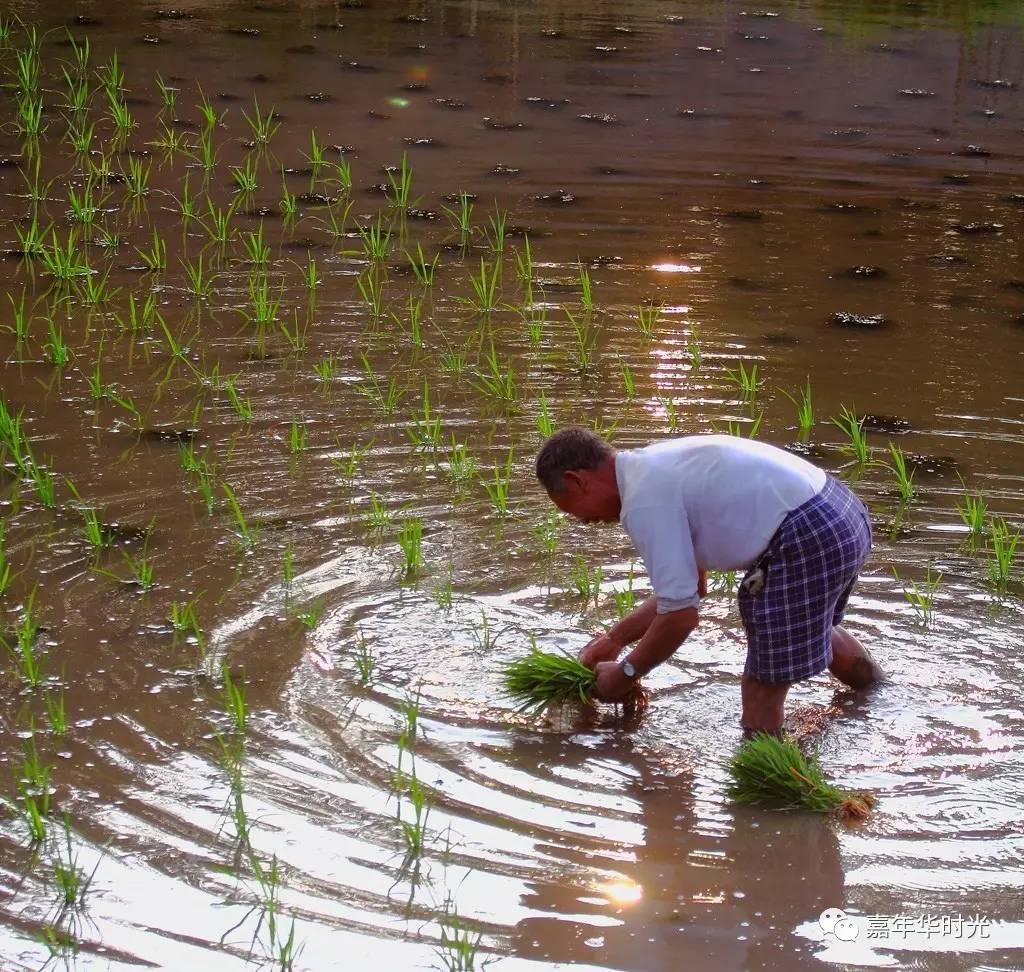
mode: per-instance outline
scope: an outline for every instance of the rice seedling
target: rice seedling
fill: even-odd
[[[50,468],[38,462],[35,458],[30,448],[26,444],[27,454],[27,471],[28,477],[34,485],[37,497],[40,503],[45,509],[56,509],[56,477]]]
[[[318,362],[315,362],[312,367],[317,381],[326,385],[336,380],[338,372],[338,359],[332,354]]]
[[[501,277],[501,263],[488,264],[482,256],[480,262],[480,270],[478,275],[470,274],[470,282],[474,296],[468,299],[460,297],[461,301],[470,305],[479,313],[488,313],[499,308],[498,295]]]
[[[904,598],[913,609],[919,621],[926,627],[930,624],[934,613],[934,599],[944,577],[941,571],[933,571],[931,564],[928,564],[924,581],[920,585],[915,581],[904,582],[900,577],[895,567],[891,569],[895,580],[901,585]]]
[[[732,779],[728,791],[730,798],[740,803],[773,806],[782,809],[803,809],[821,813],[832,813],[842,820],[855,821],[866,817],[875,801],[870,793],[847,793],[827,782],[816,759],[805,756],[793,741],[761,733],[742,744],[730,761],[729,768]]]
[[[176,155],[190,153],[191,147],[186,134],[163,122],[160,128],[159,134],[148,144],[163,151],[165,163],[171,161]]]
[[[632,402],[636,395],[635,382],[630,366],[625,360],[620,360],[620,369],[623,381],[623,387],[627,402]]]
[[[298,455],[306,451],[307,445],[306,427],[293,419],[290,426],[289,440],[290,452],[294,455]]]
[[[647,338],[651,338],[658,323],[663,308],[663,304],[656,304],[651,303],[639,305],[637,315],[637,326],[641,334]]]
[[[177,99],[180,89],[166,83],[159,72],[155,78],[156,84],[161,96],[161,112],[167,112],[173,115],[176,110]]]
[[[868,446],[866,435],[863,428],[865,419],[857,416],[856,412],[842,405],[840,416],[832,418],[831,422],[848,437],[849,443],[840,447],[840,451],[853,456],[858,465],[866,465],[870,459],[871,451]]]
[[[63,370],[71,362],[72,356],[71,348],[64,339],[62,330],[51,317],[48,322],[48,336],[43,348],[46,360],[56,367]]]
[[[350,164],[343,158],[329,163],[332,175],[325,177],[325,184],[329,186],[334,185],[340,194],[344,195],[350,192],[352,187],[352,173]],[[351,208],[351,204],[346,207],[345,213]]]
[[[423,564],[422,543],[423,522],[421,517],[404,517],[397,535],[397,540],[403,555],[405,576],[409,577],[415,574],[421,569]]]
[[[122,555],[129,569],[133,583],[144,593],[148,593],[154,585],[154,568],[149,555],[149,547],[152,537],[152,523],[146,533],[142,551],[136,556],[125,550]]]
[[[200,595],[186,602],[173,601],[171,605],[169,619],[175,633],[180,636],[191,632],[201,644],[203,640],[201,626],[198,619],[197,606]]]
[[[255,232],[250,231],[244,234],[242,238],[243,246],[246,259],[257,267],[265,267],[270,260],[271,249],[265,240],[264,230],[262,221]]]
[[[44,782],[43,788],[37,791],[31,790],[25,785],[19,784],[19,791],[21,798],[21,807],[22,815],[28,830],[30,845],[36,847],[46,842],[50,801],[49,784],[48,779]]]
[[[69,206],[68,215],[72,222],[88,227],[93,224],[99,211],[101,203],[94,195],[94,185],[92,179],[88,178],[80,191],[74,186],[69,186],[68,195],[68,202]]]
[[[167,247],[165,239],[161,236],[158,230],[154,226],[151,244],[147,250],[135,248],[143,264],[149,272],[159,272],[165,270],[167,266]]]
[[[475,651],[481,655],[489,654],[497,647],[499,637],[508,627],[502,629],[496,633],[492,629],[486,610],[481,609],[481,624],[471,623],[471,633],[473,637]]]
[[[321,219],[320,223],[329,234],[338,240],[349,236],[348,219],[355,204],[351,201],[346,201],[341,205],[337,205],[332,201],[326,208],[326,220]]]
[[[671,431],[677,431],[679,427],[680,419],[677,405],[672,395],[666,396],[657,396],[657,400],[663,409]]]
[[[354,481],[359,472],[365,457],[373,445],[373,440],[361,446],[357,443],[352,444],[347,451],[343,451],[341,455],[332,457],[331,462],[341,475],[343,479],[350,483]]]
[[[43,121],[44,107],[42,97],[25,95],[18,99],[16,110],[16,128],[19,133],[29,138],[34,138],[43,133],[45,127]]]
[[[207,199],[207,218],[198,220],[206,232],[210,242],[223,246],[228,242],[231,232],[230,223],[235,211],[236,200],[223,210],[215,206],[212,200]]]
[[[422,328],[423,300],[411,294],[407,297],[408,325],[406,329],[411,343],[416,348],[423,348]],[[400,327],[403,323],[396,315],[391,316]]]
[[[448,217],[453,229],[459,233],[460,244],[463,248],[469,243],[474,231],[472,225],[472,214],[474,206],[473,198],[470,194],[463,192],[458,197],[458,210],[447,207],[441,207]]]
[[[251,195],[258,190],[258,174],[256,160],[250,157],[245,160],[244,165],[231,167],[231,173],[233,181],[239,193],[245,196]]]
[[[758,376],[758,364],[753,364],[748,371],[744,362],[740,361],[737,369],[726,369],[726,373],[739,392],[741,401],[752,404],[756,397],[759,385]]]
[[[127,195],[131,198],[140,198],[149,192],[149,184],[153,162],[148,162],[144,164],[143,160],[134,156],[128,156],[127,169],[122,169],[123,183]]]
[[[406,256],[410,266],[417,280],[425,289],[430,288],[433,284],[439,262],[440,254],[435,254],[432,260],[428,261],[423,251],[421,244],[417,243],[417,251],[415,256],[406,251]]]
[[[282,194],[279,203],[279,207],[282,215],[286,221],[290,221],[294,219],[298,212],[298,203],[297,196],[289,190],[286,182],[282,178]]]
[[[435,601],[440,609],[447,611],[453,606],[454,594],[451,572],[449,567],[449,572],[446,577],[445,581],[434,586],[431,593]]]
[[[550,557],[557,551],[560,541],[560,537],[563,520],[561,516],[557,511],[551,510],[537,523],[531,529],[531,536],[545,554]]]
[[[419,412],[411,415],[412,425],[406,428],[406,433],[415,448],[436,451],[441,445],[441,418],[431,411],[428,380],[424,377],[423,388],[423,397]]]
[[[588,269],[580,262],[578,265],[578,276],[581,294],[581,307],[584,313],[588,315],[592,313],[594,307],[591,278]]]
[[[549,707],[556,707],[571,703],[586,705],[591,703],[596,674],[573,656],[563,652],[547,652],[539,649],[531,634],[531,648],[528,654],[505,665],[503,672],[505,694],[520,712],[536,715]]]
[[[375,660],[372,648],[361,632],[357,632],[357,636],[354,653],[354,661],[357,677],[361,685],[366,685],[371,681],[375,665]]]
[[[275,111],[273,107],[264,115],[255,97],[254,96],[253,107],[253,113],[251,117],[243,108],[242,114],[250,129],[253,142],[263,146],[268,145],[273,136],[280,127],[280,122],[275,121]]]
[[[405,865],[421,856],[425,848],[427,831],[426,824],[430,809],[426,798],[426,794],[417,778],[413,776],[410,780],[406,790],[407,802],[412,811],[412,820],[407,820],[400,817],[399,821],[405,844]]]
[[[303,280],[307,290],[312,294],[323,282],[316,264],[315,260],[311,257],[305,267],[303,273]]]
[[[370,312],[371,317],[375,320],[379,320],[383,316],[384,308],[384,279],[383,274],[374,271],[372,266],[366,273],[357,278],[357,287]]]
[[[14,630],[14,645],[10,645],[2,635],[0,640],[12,655],[18,677],[31,689],[37,688],[43,680],[43,668],[42,659],[37,650],[38,637],[41,626],[35,611],[36,590],[34,587],[28,595],[22,608],[21,617]]]
[[[478,954],[483,934],[471,930],[460,921],[458,913],[454,911],[440,922],[440,937],[439,944],[435,951],[445,972],[473,972],[484,967],[484,963],[477,965]]]
[[[112,546],[114,542],[114,534],[100,522],[98,511],[90,508],[80,510],[83,520],[82,532],[85,540],[95,551]]]
[[[635,570],[632,562],[627,577],[627,586],[624,590],[613,589],[612,596],[617,618],[621,620],[636,607],[636,597],[634,589]]]
[[[808,376],[805,386],[798,391],[799,398],[782,389],[783,393],[796,407],[799,432],[798,437],[799,441],[804,442],[808,441],[810,433],[815,421],[815,415],[812,398],[811,384]]]
[[[136,300],[135,293],[129,293],[125,316],[115,315],[115,320],[122,329],[135,333],[148,331],[158,324],[164,324],[163,318],[157,307],[157,295],[151,292],[142,300]]]
[[[225,113],[218,113],[212,103],[207,97],[200,86],[198,88],[200,101],[197,107],[200,113],[202,119],[204,132],[208,133],[221,124]]]
[[[407,153],[403,152],[400,168],[387,168],[386,173],[390,190],[390,204],[403,212],[409,207],[412,181],[412,170],[408,163]]]
[[[67,142],[75,153],[80,156],[85,156],[90,152],[95,136],[95,123],[88,122],[84,118],[70,121],[64,137]]]
[[[569,589],[583,600],[584,605],[593,600],[596,606],[600,593],[600,588],[603,577],[603,568],[599,565],[591,570],[583,557],[577,556],[574,561],[569,580]]]
[[[734,420],[728,420],[727,425],[727,434],[737,437],[745,437],[752,439],[756,437],[759,431],[764,415],[763,408],[751,422],[747,423]]]
[[[908,470],[906,458],[902,449],[890,440],[888,444],[888,450],[892,459],[891,463],[881,463],[893,473],[896,479],[901,504],[907,505],[914,497],[914,490],[913,481],[916,470]]]
[[[110,268],[105,271],[101,274],[91,274],[77,278],[74,284],[74,289],[79,302],[90,307],[96,307],[108,302],[120,292],[120,288],[109,289]]]
[[[489,217],[489,227],[485,233],[491,251],[499,257],[504,253],[506,238],[507,213],[499,211],[495,202],[495,213]]]
[[[79,867],[78,858],[74,851],[71,834],[70,817],[64,815],[64,840],[63,845],[66,850],[66,857],[62,855],[61,847],[57,847],[53,864],[53,876],[58,895],[60,911],[82,907],[95,870],[92,875],[88,875]]]
[[[68,721],[64,694],[63,689],[58,696],[50,692],[44,693],[44,703],[48,722],[51,732],[59,738],[67,735]]]
[[[215,170],[218,160],[220,148],[214,145],[210,129],[205,129],[200,133],[197,147],[198,151],[193,153],[193,157],[197,160],[207,177]]]
[[[439,358],[439,363],[441,370],[459,379],[469,370],[469,364],[466,352],[462,350],[458,350],[448,347],[441,352]]]
[[[309,164],[311,174],[310,189],[314,188],[317,180],[320,175],[320,170],[328,163],[324,151],[323,147],[319,142],[315,130],[311,130],[310,135],[310,155],[303,156]]]
[[[699,336],[696,328],[693,327],[687,344],[687,351],[690,357],[691,366],[694,371],[700,370],[703,360],[703,356],[699,340]]]
[[[478,365],[471,380],[476,387],[489,397],[509,408],[515,405],[518,399],[518,391],[514,371],[510,362],[504,369],[498,359],[493,340],[491,340],[489,352],[483,363],[482,367]]]
[[[73,69],[70,72],[66,66],[62,66],[62,75],[66,91],[66,100],[64,106],[74,114],[84,113],[87,109],[91,93],[86,73]]]
[[[222,678],[221,697],[225,712],[229,715],[234,725],[234,729],[240,734],[244,734],[247,726],[247,686],[244,675],[239,675],[237,680],[232,677],[228,663],[224,661],[221,668]]]
[[[406,394],[406,390],[399,387],[397,380],[394,376],[390,376],[386,387],[380,380],[374,372],[372,366],[365,354],[360,355],[367,380],[357,386],[358,391],[366,397],[382,411],[384,415],[389,416],[395,412]]]
[[[536,426],[541,439],[547,439],[554,433],[554,423],[550,411],[550,406],[545,391],[541,388],[538,399],[539,409],[536,419]]]
[[[31,335],[32,325],[34,317],[26,306],[26,294],[24,286],[19,300],[16,304],[11,292],[7,296],[12,308],[13,324],[5,328],[14,334],[17,346],[21,346],[27,343]]]
[[[235,534],[241,548],[246,551],[254,549],[257,544],[259,535],[259,529],[257,524],[248,522],[233,490],[228,482],[222,482],[221,486],[228,503],[235,525]]]
[[[394,514],[385,507],[380,497],[375,491],[371,491],[370,500],[370,506],[366,516],[367,527],[373,531],[379,532],[391,525],[394,519]]]
[[[326,604],[327,600],[326,595],[321,595],[313,600],[304,610],[296,612],[295,617],[303,626],[308,631],[314,630],[322,617],[326,608]]]
[[[451,439],[451,447],[446,460],[446,472],[450,479],[457,483],[464,483],[473,479],[476,474],[477,466],[475,459],[469,454],[467,444],[458,442],[453,433]]]
[[[107,116],[117,135],[123,138],[135,128],[137,124],[126,102],[118,92],[107,90],[108,103]]]
[[[989,527],[989,535],[991,555],[988,566],[990,583],[999,594],[1005,594],[1009,586],[1016,550],[1022,535],[1021,528],[1013,531],[1005,519],[998,517],[991,517]]]
[[[967,528],[971,539],[979,538],[984,532],[987,512],[987,505],[981,492],[973,494],[965,494],[962,501],[957,501],[956,508],[963,523]]]
[[[595,362],[597,339],[597,334],[591,323],[589,316],[577,319],[566,307],[565,312],[572,327],[575,341],[573,347],[576,363],[576,369],[580,375],[585,375],[591,371]]]
[[[14,54],[14,85],[22,97],[33,95],[39,90],[40,61],[38,47],[30,45],[24,49],[15,49]]]
[[[211,270],[207,269],[204,263],[204,255],[201,250],[196,261],[182,260],[182,266],[185,272],[186,286],[188,292],[201,299],[209,298],[212,293],[214,280],[216,275]]]
[[[382,219],[379,215],[377,220],[368,226],[357,228],[361,239],[365,256],[371,263],[378,263],[386,260],[390,249],[391,231],[385,225]]]
[[[27,474],[31,451],[28,438],[22,427],[22,418],[23,412],[12,413],[4,400],[0,396],[0,445],[13,462],[18,473],[22,475]]]
[[[736,590],[738,579],[736,570],[719,571],[709,570],[707,573],[709,589],[716,592],[731,594]]]
[[[97,70],[97,76],[101,84],[109,95],[119,94],[125,87],[125,76],[120,64],[118,55],[115,49],[108,62]]]
[[[6,522],[0,519],[0,598],[6,593],[13,579],[13,574],[11,566],[7,559],[4,547],[4,535],[6,528]]]
[[[51,232],[51,246],[44,246],[39,255],[45,270],[60,283],[67,283],[76,277],[91,273],[90,268],[80,255],[78,249],[78,229],[72,229],[64,242],[59,241],[55,230]]]
[[[171,359],[172,366],[177,360],[189,365],[188,356],[190,349],[190,345],[179,341],[171,331],[162,316],[158,316],[157,322],[163,333],[164,337]]]
[[[51,228],[49,227],[43,228],[39,222],[37,217],[34,213],[30,222],[25,226],[15,222],[14,228],[18,241],[18,248],[26,257],[33,258],[43,257],[46,252],[46,237]]]
[[[499,516],[509,515],[509,488],[513,468],[514,450],[510,449],[504,465],[495,465],[492,469],[492,475],[490,479],[481,478],[481,482],[487,493],[492,506]]]

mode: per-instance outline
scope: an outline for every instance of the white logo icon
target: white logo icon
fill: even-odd
[[[843,910],[836,908],[829,908],[822,912],[819,918],[819,924],[825,933],[834,935],[839,941],[853,942],[859,934],[859,927],[852,919],[848,918]]]

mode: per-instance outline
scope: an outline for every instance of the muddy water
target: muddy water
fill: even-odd
[[[989,584],[987,541],[971,546],[955,506],[981,490],[992,512],[1019,525],[1024,508],[1024,83],[1020,21],[1012,6],[785,4],[761,12],[737,3],[76,5],[71,35],[89,39],[99,69],[116,49],[136,127],[111,160],[113,170],[152,162],[149,191],[135,206],[115,182],[95,222],[122,240],[114,249],[84,244],[99,228],[79,233],[94,275],[118,292],[94,308],[62,299],[37,258],[5,261],[5,291],[39,301],[27,344],[3,333],[3,398],[24,423],[38,460],[59,475],[55,508],[46,507],[7,456],[0,510],[13,581],[3,597],[4,629],[13,629],[34,589],[43,684],[27,689],[11,661],[2,715],[5,794],[11,806],[1,828],[3,969],[38,968],[53,951],[72,968],[279,966],[293,920],[296,968],[1019,968],[1024,954],[1021,785],[1024,781],[1019,649],[1024,634],[1019,555],[1007,593]],[[607,713],[539,722],[515,715],[501,697],[500,662],[537,642],[575,649],[614,615],[634,557],[621,532],[560,523],[555,550],[537,540],[549,511],[530,478],[543,401],[555,423],[594,422],[623,447],[731,423],[779,445],[797,439],[787,397],[810,378],[818,419],[806,448],[819,464],[855,480],[876,524],[876,550],[849,621],[893,677],[869,698],[843,694],[826,677],[803,684],[791,696],[804,719],[822,721],[818,751],[830,775],[880,798],[873,818],[854,831],[818,819],[737,808],[726,799],[724,763],[738,740],[738,677],[744,660],[735,599],[712,594],[699,632],[650,680],[653,701],[634,723]],[[48,5],[7,5],[42,28],[41,215],[65,239],[69,187],[81,189],[83,164],[63,141],[64,17]],[[829,420],[843,405],[871,415],[868,441],[882,456],[890,439],[914,458],[916,498],[901,510],[891,472],[856,469]],[[816,919],[825,907],[866,915],[983,917],[957,935],[826,936]],[[282,179],[293,194],[310,191],[309,134],[352,167],[352,188],[331,207],[300,200],[295,219],[281,217]],[[33,165],[13,130],[2,134],[3,246],[26,230]],[[202,215],[233,200],[232,167],[257,159],[258,189],[239,203],[225,248],[210,247],[198,221],[182,224],[185,174]],[[52,770],[49,838],[29,847],[17,784],[29,739]],[[278,326],[249,323],[251,265],[243,238],[262,226],[280,323],[307,328],[297,350]],[[507,212],[501,308],[481,316],[466,304],[470,274],[494,258],[484,232],[495,212]],[[357,231],[382,213],[393,229],[380,319],[372,318],[356,282],[367,280],[367,260]],[[199,85],[222,117],[215,168],[150,145],[166,123],[193,145],[200,139]],[[66,812],[78,870],[91,877],[83,908],[59,909],[52,862],[69,854],[59,821]],[[419,335],[411,336],[407,298],[423,291],[409,272],[404,249],[441,255]],[[223,706],[221,664],[248,688],[244,754]],[[414,819],[407,790],[412,772],[428,804],[422,854],[408,859],[400,820]],[[516,380],[512,406],[485,395],[477,373],[491,352]],[[406,152],[414,177],[405,224],[380,188]],[[442,449],[414,448],[409,435],[425,396],[441,421]],[[422,570],[403,572],[397,533],[410,516],[423,522]],[[925,627],[902,593],[942,571],[932,625]],[[482,484],[513,450],[509,516],[495,511]],[[212,469],[212,514],[178,455],[190,442]],[[462,192],[476,196],[468,251],[442,211]],[[114,547],[93,553],[81,532],[81,506],[116,528]],[[368,392],[361,356],[405,396],[389,414]],[[570,593],[576,558],[604,569],[596,603]],[[151,293],[174,341],[157,324],[134,333],[117,325]],[[270,151],[256,152],[242,111],[276,109]],[[171,605],[196,599],[201,638],[174,632]],[[752,408],[727,372],[757,363],[762,384]],[[210,297],[189,294],[182,260],[216,272]],[[582,369],[566,309],[594,335],[594,362]],[[64,369],[47,361],[47,316],[74,355]],[[102,89],[94,91],[95,148],[113,145]],[[419,699],[415,753],[399,751],[408,701]],[[451,436],[465,444],[478,473],[452,477]],[[137,250],[167,242],[167,270],[145,273]],[[515,272],[528,233],[535,267],[532,300]],[[256,539],[242,545],[222,483],[229,484]],[[153,564],[153,589],[131,585],[129,557]],[[457,958],[452,938],[480,936],[475,967]],[[637,306],[663,305],[650,336],[637,329]],[[180,89],[176,109],[162,111],[156,75]],[[253,415],[239,416],[220,377],[231,376]],[[46,712],[63,691],[67,731],[56,733]],[[394,518],[379,530],[367,524],[375,498]],[[578,266],[589,268],[595,306],[588,316]],[[320,285],[310,293],[302,282],[313,259]],[[332,359],[330,381],[317,381],[314,365]],[[305,448],[292,449],[292,424],[305,430]],[[6,90],[3,115],[13,118],[15,94]]]

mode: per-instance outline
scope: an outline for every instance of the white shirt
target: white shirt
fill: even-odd
[[[642,557],[656,596],[658,614],[698,606],[698,569],[723,571],[746,569],[762,554],[785,515],[817,494],[825,486],[826,473],[810,463],[779,448],[764,443],[728,435],[695,435],[664,441],[639,449],[615,453],[615,472],[622,504],[620,520]]]

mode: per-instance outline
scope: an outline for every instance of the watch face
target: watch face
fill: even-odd
[[[630,678],[636,678],[636,671],[634,666],[628,660],[623,663],[623,671],[626,676]]]

